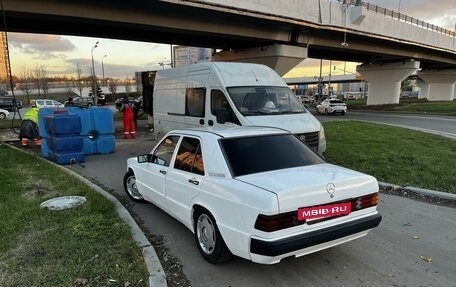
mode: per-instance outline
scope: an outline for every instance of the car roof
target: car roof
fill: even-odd
[[[270,127],[254,126],[233,126],[229,127],[221,126],[214,127],[200,127],[184,129],[174,130],[169,133],[178,134],[197,135],[204,136],[202,135],[212,134],[219,137],[228,138],[240,137],[253,136],[263,135],[286,134],[291,134],[289,131],[277,128]]]

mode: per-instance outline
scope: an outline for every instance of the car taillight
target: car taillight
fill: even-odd
[[[255,229],[267,232],[272,232],[291,227],[297,226],[306,223],[306,220],[298,220],[298,211],[292,211],[290,212],[284,213],[276,215],[266,215],[260,214],[257,218],[255,224]],[[334,204],[338,203],[351,202],[351,210],[352,212],[360,210],[377,205],[379,200],[378,193],[375,193],[364,196],[355,198],[348,200],[333,202]],[[317,223],[345,215],[340,215],[338,216],[328,217],[322,218],[318,220],[313,220],[307,224],[313,224]]]
[[[378,193],[374,193],[376,194],[372,194],[357,198],[356,198],[351,201],[351,205],[352,211],[360,210],[366,208],[370,207],[375,206],[378,204]]]
[[[301,220],[301,221],[297,219],[297,211],[292,211],[294,212],[289,212],[281,214],[268,216],[269,215],[264,215],[260,214],[257,218],[255,225],[255,229],[267,232],[271,232],[291,227],[303,224],[305,223],[305,220]]]

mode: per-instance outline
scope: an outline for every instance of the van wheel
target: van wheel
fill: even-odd
[[[133,201],[138,202],[145,202],[145,201],[142,196],[139,192],[137,188],[135,175],[133,171],[131,169],[125,174],[123,182],[124,184],[124,189],[127,194]]]
[[[220,233],[215,220],[211,214],[205,209],[201,209],[199,210],[195,210],[194,217],[194,233],[197,246],[199,251],[204,259],[211,263],[215,264],[224,262],[230,259],[232,255],[225,243]]]

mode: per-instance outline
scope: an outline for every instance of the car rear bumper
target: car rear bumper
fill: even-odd
[[[323,244],[366,231],[378,226],[380,223],[382,218],[381,214],[378,213],[373,215],[359,219],[326,228],[303,234],[274,241],[266,241],[255,238],[251,239],[250,251],[254,257],[256,255],[271,257],[275,257],[291,253],[290,255],[294,255],[293,252],[304,249]],[[325,248],[317,248],[304,253],[305,254],[314,252]],[[329,244],[330,247],[350,240],[341,240],[339,243]],[[354,237],[353,239],[357,238],[366,234],[367,233]]]

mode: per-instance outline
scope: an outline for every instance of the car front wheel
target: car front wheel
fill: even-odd
[[[127,194],[133,201],[138,202],[143,202],[145,201],[142,196],[139,192],[137,188],[135,175],[133,171],[131,170],[127,170],[129,171],[125,174],[123,182],[125,191]]]
[[[214,264],[221,263],[230,259],[232,255],[225,243],[220,233],[215,220],[209,212],[205,210],[196,210],[194,216],[194,233],[196,242],[198,249],[203,257],[209,262]]]
[[[4,113],[0,113],[0,119],[5,119],[6,118],[6,114]]]

